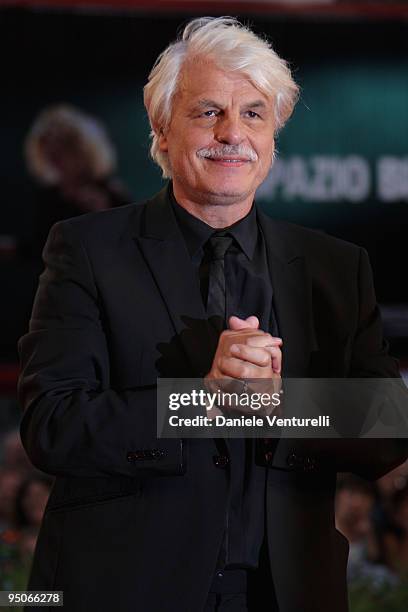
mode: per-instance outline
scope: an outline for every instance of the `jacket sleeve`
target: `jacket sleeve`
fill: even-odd
[[[395,419],[395,423],[399,423],[404,431],[408,432],[408,391],[400,376],[398,362],[388,354],[388,345],[383,336],[382,323],[375,294],[371,268],[367,252],[360,248],[358,283],[359,307],[358,324],[353,342],[349,376],[353,378],[387,378],[396,380],[387,382],[383,387],[389,391],[387,400],[393,404],[385,407],[386,417]],[[334,449],[337,443],[344,446],[337,456],[336,462],[338,471],[349,471],[370,479],[377,479],[406,460],[408,456],[408,438],[369,438],[332,442]]]
[[[110,387],[109,354],[103,320],[103,310],[89,259],[85,248],[75,233],[74,224],[65,220],[54,225],[49,234],[43,253],[45,268],[40,277],[28,331],[18,342],[21,369],[18,384],[18,397],[24,411],[20,429],[23,444],[33,464],[40,469],[51,474],[67,476],[103,476],[110,475],[137,476],[146,473],[154,475],[184,473],[182,440],[156,439],[156,387],[136,387],[124,390],[116,390]],[[137,342],[137,338],[130,338],[128,342]]]

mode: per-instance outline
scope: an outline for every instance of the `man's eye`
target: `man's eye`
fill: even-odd
[[[245,113],[251,118],[256,118],[260,116],[254,111],[250,110],[249,110]]]
[[[208,110],[203,113],[203,116],[208,117],[212,117],[216,115],[217,111],[215,110]]]

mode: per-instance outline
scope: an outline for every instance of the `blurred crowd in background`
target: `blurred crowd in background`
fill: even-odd
[[[1,443],[3,452],[0,470],[0,590],[25,589],[28,574],[41,522],[53,481],[52,477],[34,469],[28,459],[22,446],[18,430],[12,430],[3,436]]]
[[[34,81],[39,90],[33,93],[29,111],[16,91],[15,125],[21,131],[8,139],[14,148],[15,160],[6,159],[3,172],[15,175],[4,202],[0,232],[0,282],[7,299],[1,300],[2,340],[0,359],[0,590],[24,589],[53,478],[33,468],[27,458],[18,433],[20,414],[14,390],[18,374],[17,338],[27,331],[32,302],[42,267],[41,253],[51,226],[58,221],[78,215],[140,201],[161,187],[159,173],[148,160],[147,121],[141,102],[141,87],[152,62],[188,15],[178,18],[168,25],[166,17],[154,18],[154,26],[147,26],[146,16],[131,19],[102,17],[92,35],[90,16],[13,13],[2,14],[0,6],[0,44],[8,45],[2,31],[14,31],[8,23],[19,24],[27,36],[36,36],[32,23],[41,23],[42,32],[48,32],[57,53],[58,67],[48,55],[47,38],[39,37],[39,56],[47,70]],[[307,144],[313,140],[310,154],[330,153],[342,172],[340,153],[348,160],[365,136],[358,119],[337,128],[329,109],[327,123],[321,112],[313,112],[313,97],[309,92],[316,86],[316,107],[322,97],[326,106],[338,103],[325,76],[332,74],[330,57],[322,58],[317,33],[326,32],[324,41],[338,69],[339,81],[356,86],[356,98],[350,98],[350,113],[376,116],[368,83],[365,100],[353,70],[372,70],[371,56],[364,65],[366,49],[382,58],[374,63],[374,69],[396,75],[400,59],[408,56],[408,30],[393,2],[393,23],[372,22],[363,29],[361,18],[340,27],[307,17],[286,24],[286,17],[274,12],[274,22],[258,20],[259,30],[275,28],[283,55],[307,64],[303,97],[296,115],[279,142],[282,185],[293,160],[307,164]],[[351,197],[330,201],[329,208],[302,202],[286,204],[284,191],[272,202],[278,180],[268,181],[265,198],[275,205],[274,211],[288,211],[289,220],[307,224],[362,244],[369,252],[392,352],[400,359],[403,375],[408,373],[408,293],[403,271],[404,236],[398,236],[407,218],[408,186],[407,132],[404,139],[398,122],[408,126],[408,79],[401,84],[403,114],[384,112],[384,120],[395,122],[394,151],[384,138],[380,148],[375,140],[360,151],[373,166],[381,153],[394,173],[387,181],[398,186],[395,197],[379,203],[374,186],[356,206]],[[350,474],[339,474],[336,501],[336,527],[350,543],[348,574],[353,612],[401,612],[408,609],[408,462],[374,483]],[[73,33],[62,51],[53,28],[60,33],[64,19]],[[396,109],[401,100],[380,83],[378,95],[389,95],[385,102]],[[98,43],[109,39],[115,26],[123,34],[110,49]],[[16,65],[25,66],[33,40],[16,60]],[[104,108],[105,78],[113,87],[111,99]],[[139,32],[162,30],[164,36],[141,38]],[[111,103],[111,126],[106,125],[104,112]],[[124,140],[137,148],[123,155]],[[370,137],[381,129],[381,123],[370,125]],[[109,132],[116,120],[119,127],[116,137]],[[133,98],[133,80],[140,94],[136,102]],[[88,58],[86,38],[94,36]],[[307,22],[311,34],[298,35]],[[380,47],[380,31],[389,43]],[[343,70],[346,58],[351,67],[349,74]],[[4,133],[7,141],[7,117],[3,118]],[[120,69],[128,62],[126,80]],[[130,56],[127,40],[132,42],[134,55]],[[297,29],[291,45],[289,32]],[[337,32],[339,43],[327,31]],[[76,94],[68,95],[71,82]],[[341,183],[347,193],[345,174]],[[122,110],[131,108],[126,118]],[[11,84],[16,69],[12,66]],[[379,97],[378,109],[384,109]],[[11,100],[8,111],[15,108]]]

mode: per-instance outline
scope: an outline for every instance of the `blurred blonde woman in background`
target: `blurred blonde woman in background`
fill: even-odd
[[[60,104],[45,108],[36,118],[25,140],[24,151],[28,171],[37,183],[35,235],[30,238],[35,255],[41,252],[50,228],[55,222],[87,212],[105,209],[129,203],[131,199],[127,191],[115,175],[117,156],[113,145],[102,123],[93,117],[72,106],[65,104]]]

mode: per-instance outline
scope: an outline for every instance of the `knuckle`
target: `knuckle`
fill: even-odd
[[[250,378],[251,372],[249,366],[245,365],[242,365],[240,368],[240,377],[243,378]]]
[[[240,356],[245,358],[246,357],[248,356],[248,352],[247,347],[245,344],[238,344],[240,351]]]

